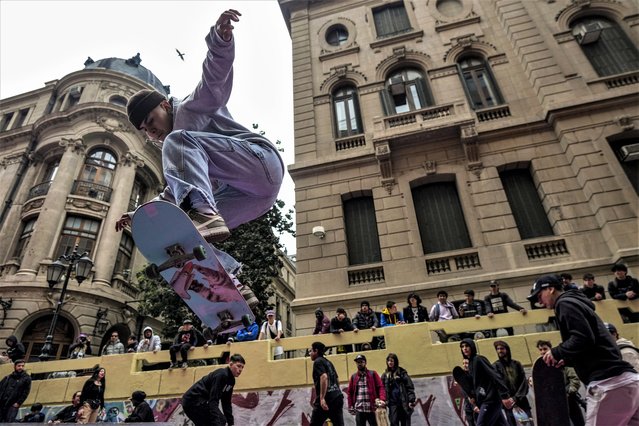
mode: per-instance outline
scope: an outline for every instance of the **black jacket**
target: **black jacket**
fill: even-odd
[[[0,383],[0,407],[7,407],[16,403],[22,405],[28,396],[31,388],[31,378],[27,373],[23,371],[19,373],[15,371],[4,377]]]
[[[417,312],[418,318],[418,322],[429,322],[429,314],[427,308],[421,305],[417,305],[418,310]],[[403,318],[406,323],[415,323],[414,313],[410,305],[403,308]]]
[[[229,367],[215,370],[192,385],[182,397],[182,405],[200,406],[204,405],[208,405],[210,418],[212,422],[216,419],[225,418],[229,426],[234,425],[234,418],[232,412],[231,400],[235,383],[235,379]],[[218,409],[221,401],[223,413]]]
[[[124,422],[153,422],[155,421],[152,410],[146,401],[143,401],[136,405],[132,413],[126,418]]]
[[[407,413],[412,413],[412,409],[408,404],[415,403],[416,399],[413,382],[405,369],[397,365],[399,360],[396,360],[396,369],[393,371],[387,369],[381,376],[381,380],[385,387],[387,403],[389,405],[395,404],[396,397],[399,397],[399,402]],[[399,395],[393,393],[399,391]]]
[[[369,329],[373,327],[379,327],[377,316],[373,311],[369,310],[366,314],[360,311],[357,313],[352,321],[352,326],[360,330]]]
[[[82,403],[89,401],[98,401],[100,405],[100,408],[104,408],[104,403],[105,385],[99,386],[95,384],[96,379],[92,377],[92,378],[86,380],[81,392],[81,399]]]
[[[78,410],[83,406],[81,405],[77,406],[71,405],[66,407],[57,413],[51,420],[55,421],[59,421],[63,423],[76,423],[76,418]]]
[[[610,294],[613,299],[623,300],[627,300],[626,292],[630,290],[634,291],[637,294],[639,294],[639,281],[627,274],[624,280],[619,280],[616,278],[608,283],[608,290]]]
[[[523,366],[519,361],[512,359],[510,348],[508,344],[503,341],[499,343],[504,345],[507,353],[505,357],[494,362],[493,366],[504,382],[508,389],[510,395],[512,395],[517,405],[525,410],[530,410],[531,407],[526,396],[528,393],[529,386]]]
[[[330,332],[333,333],[338,333],[340,329],[344,330],[345,332],[348,331],[353,331],[353,326],[351,321],[350,318],[346,317],[341,322],[336,315],[336,317],[335,317],[331,319],[330,328]]]
[[[628,371],[634,371],[631,365],[623,360],[613,337],[595,312],[595,305],[580,290],[570,290],[561,294],[555,303],[554,309],[563,342],[551,349],[553,357],[557,360],[563,360],[569,366],[574,368],[580,380],[587,386],[590,382],[613,377]]]
[[[469,361],[469,373],[472,379],[474,394],[477,406],[481,406],[483,402],[495,402],[501,404],[501,400],[508,399],[510,395],[507,387],[497,372],[486,358],[477,354],[475,343],[472,339],[464,339],[460,342],[467,343],[471,348],[471,355],[468,357]]]
[[[508,312],[508,306],[519,311],[523,308],[512,300],[508,294],[499,292],[495,295],[490,293],[484,297],[484,306],[487,314],[490,313],[499,314]]]
[[[6,340],[6,344],[8,348],[7,351],[7,356],[14,362],[18,360],[24,359],[26,351],[24,345],[18,341],[17,337],[11,334]]]

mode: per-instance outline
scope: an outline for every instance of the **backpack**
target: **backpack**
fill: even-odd
[[[262,328],[266,329],[264,330],[268,332],[269,332],[270,336],[271,339],[275,339],[277,336],[276,332],[275,335],[268,325],[268,321],[266,321],[262,324]],[[280,320],[276,320],[274,324],[276,328],[282,328]],[[279,339],[281,339],[285,337],[283,331],[282,334]],[[278,323],[279,323],[279,327],[278,327]]]

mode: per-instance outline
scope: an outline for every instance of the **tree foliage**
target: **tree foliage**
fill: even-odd
[[[215,245],[235,258],[244,265],[238,279],[244,284],[249,285],[260,302],[259,306],[254,311],[258,324],[265,318],[264,314],[268,307],[268,298],[273,294],[272,281],[278,276],[282,263],[277,254],[283,250],[278,237],[285,233],[294,234],[292,218],[293,210],[284,211],[285,203],[278,199],[268,213],[253,221],[242,225],[232,231],[230,239]],[[193,319],[195,325],[201,329],[201,322],[164,279],[150,280],[142,270],[137,272],[136,276],[141,289],[140,299],[144,299],[139,306],[143,314],[161,319],[165,325],[161,333],[166,337],[173,337],[185,318]],[[258,126],[254,124],[253,128],[257,130]],[[276,146],[281,145],[278,139]]]

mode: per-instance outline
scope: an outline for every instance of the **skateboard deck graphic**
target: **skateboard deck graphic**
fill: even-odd
[[[202,238],[189,217],[176,205],[163,201],[151,201],[139,207],[134,214],[131,225],[133,238],[138,249],[150,263],[144,273],[151,278],[162,276],[203,323],[219,333],[228,333],[239,329],[253,322],[254,315],[236,285],[242,285],[225,271],[208,242]]]
[[[534,364],[532,373],[535,398],[537,426],[564,426],[570,424],[569,411],[563,369],[554,367],[550,367],[546,365],[542,358],[538,358]]]

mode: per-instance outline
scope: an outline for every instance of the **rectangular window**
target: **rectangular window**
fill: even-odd
[[[381,261],[381,253],[373,198],[369,196],[364,196],[345,200],[343,204],[346,236],[348,251],[349,265],[355,265],[372,263]]]
[[[79,253],[86,251],[91,253],[94,247],[97,236],[100,226],[100,222],[96,220],[75,216],[68,216],[65,223],[64,228],[61,235],[55,259],[63,255],[71,253],[77,244]]]
[[[14,257],[21,260],[32,235],[37,218],[33,218],[25,222],[23,228],[22,232],[14,253]]]
[[[552,229],[538,193],[528,170],[524,169],[511,170],[500,172],[500,178],[521,237],[522,239],[526,239],[550,235],[554,235]]]
[[[23,126],[27,116],[29,112],[29,109],[23,109],[19,111],[18,116],[14,125],[13,128],[18,128]]]
[[[424,252],[426,254],[472,247],[471,244],[456,186],[454,182],[438,182],[423,185],[412,189],[413,200]]]
[[[13,119],[14,112],[10,112],[5,114],[4,114],[1,121],[0,122],[0,131],[5,131],[9,129],[9,127],[12,117]]]
[[[376,8],[373,11],[374,22],[378,39],[379,38],[386,37],[410,31],[412,29],[406,12],[404,4],[402,2]]]
[[[123,232],[119,247],[114,268],[114,274],[119,273],[125,275],[124,272],[125,270],[129,270],[131,262],[132,254],[134,246],[133,239],[127,234]]]

